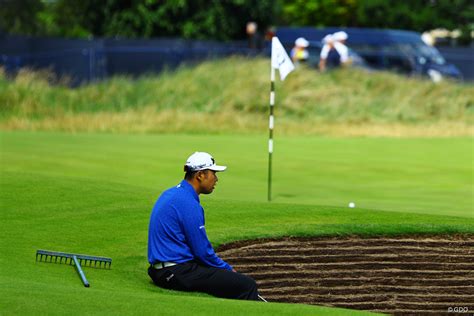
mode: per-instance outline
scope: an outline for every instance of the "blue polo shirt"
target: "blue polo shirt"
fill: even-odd
[[[151,214],[148,239],[148,261],[152,264],[159,262],[167,262],[182,263],[193,260],[196,260],[206,265],[223,269],[232,270],[232,267],[216,255],[212,246],[208,239],[205,229],[204,211],[200,203],[199,197],[192,186],[184,179],[180,184],[163,192],[155,204]]]

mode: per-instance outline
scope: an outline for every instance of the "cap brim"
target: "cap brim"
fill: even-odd
[[[225,171],[227,167],[228,166],[223,166],[216,165],[206,168],[207,169],[215,171]]]

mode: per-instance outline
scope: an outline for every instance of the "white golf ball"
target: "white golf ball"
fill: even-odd
[[[354,208],[355,207],[355,203],[354,202],[350,202],[349,205],[350,208]]]

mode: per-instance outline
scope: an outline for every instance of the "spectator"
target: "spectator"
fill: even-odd
[[[321,50],[320,55],[319,68],[321,72],[325,71],[326,69],[329,53],[332,50],[334,50],[333,39],[332,35],[331,34],[327,34],[322,40],[323,46]]]
[[[340,64],[345,65],[350,62],[349,61],[349,52],[348,48],[345,43],[348,38],[348,37],[347,33],[343,31],[340,31],[333,34],[334,45],[335,51],[336,49],[340,56]]]
[[[256,22],[248,22],[246,26],[246,31],[248,38],[248,47],[252,49],[256,49],[258,46],[258,34],[257,32],[258,26]]]
[[[308,45],[309,47],[309,42],[304,38],[303,37],[299,37],[295,42],[295,46],[293,48],[290,53],[290,56],[294,64],[297,65],[300,63],[305,62],[308,60],[309,54],[307,50]]]
[[[319,67],[320,71],[324,71],[329,68],[336,68],[342,65],[350,64],[348,49],[345,43],[348,37],[347,32],[341,31],[333,34],[329,34],[324,37],[323,40],[324,45],[322,49],[320,54],[320,58]]]

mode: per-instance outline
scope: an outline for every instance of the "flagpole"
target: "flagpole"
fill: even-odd
[[[275,72],[277,68],[279,70],[280,78],[283,81],[290,72],[294,70],[294,66],[285,49],[277,37],[272,37],[271,62],[271,79],[270,102],[269,127],[269,135],[268,150],[269,154],[268,165],[268,201],[271,201],[272,197],[272,165],[273,143],[274,114],[275,92]]]
[[[271,201],[272,175],[272,165],[273,143],[273,134],[274,120],[274,116],[273,111],[274,113],[275,91],[275,69],[272,65],[271,70],[271,81],[270,100],[269,123],[269,135],[268,150],[269,154],[268,165],[268,201]]]

